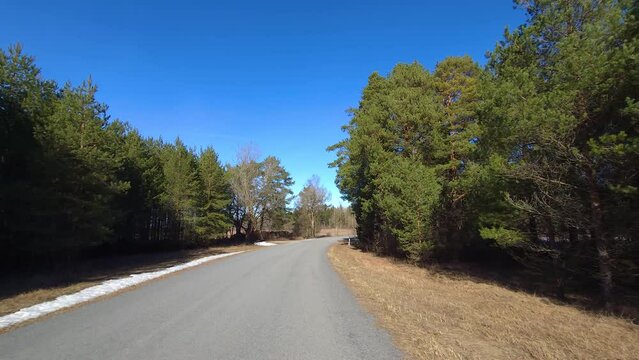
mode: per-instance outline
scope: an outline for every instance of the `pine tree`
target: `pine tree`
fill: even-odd
[[[494,84],[489,83],[486,125],[487,143],[492,144],[493,160],[502,174],[528,186],[524,192],[509,192],[509,200],[513,206],[530,217],[526,227],[510,223],[511,227],[496,227],[483,231],[486,236],[516,244],[528,242],[536,247],[546,248],[551,253],[556,273],[565,271],[563,264],[575,255],[580,259],[587,255],[584,249],[593,247],[596,254],[603,302],[609,305],[613,286],[613,270],[621,250],[634,238],[632,224],[637,215],[636,208],[629,204],[637,203],[637,177],[633,175],[636,168],[637,131],[634,111],[637,94],[637,62],[636,3],[611,1],[591,2],[574,0],[566,2],[534,1],[520,3],[529,15],[527,23],[512,33],[496,48],[489,65]]]
[[[480,135],[477,112],[479,101],[479,97],[477,85],[480,69],[469,56],[463,57],[450,57],[437,64],[434,74],[436,84],[437,94],[441,102],[443,116],[439,125],[440,133],[435,137],[433,154],[442,186],[442,210],[438,216],[439,226],[442,233],[441,240],[446,241],[444,245],[453,257],[457,258],[461,250],[468,242],[467,229],[469,221],[465,204],[469,201],[468,197],[473,180],[470,176],[473,172],[468,170],[473,167],[475,147]]]
[[[124,123],[125,131],[123,149],[125,158],[118,177],[127,181],[130,185],[129,191],[119,198],[119,206],[122,216],[117,229],[118,239],[122,247],[151,247],[157,244],[160,236],[158,227],[159,213],[162,205],[160,201],[165,181],[161,160],[157,151],[153,149],[154,145],[152,141],[143,139],[137,130],[131,129]]]
[[[199,178],[197,160],[193,151],[187,148],[182,141],[178,137],[174,144],[167,144],[162,147],[162,152],[163,170],[165,182],[162,198],[164,204],[175,216],[173,223],[168,226],[170,236],[169,240],[180,242],[184,242],[193,238],[195,225],[198,221],[198,200],[201,193],[202,185]]]
[[[231,224],[227,209],[231,202],[231,195],[224,168],[220,164],[217,154],[210,146],[201,151],[198,157],[198,169],[202,184],[202,196],[200,208],[200,220],[198,224],[198,233],[206,239],[213,239],[225,235],[225,232],[230,228]]]
[[[0,245],[3,249],[2,260],[8,266],[16,266],[26,258],[50,252],[40,246],[47,240],[54,242],[56,237],[55,230],[50,224],[50,214],[55,208],[56,193],[47,192],[51,180],[46,173],[46,150],[40,140],[40,135],[45,121],[53,111],[56,98],[56,84],[51,81],[43,80],[33,58],[22,54],[22,48],[19,44],[9,48],[8,52],[0,51]]]

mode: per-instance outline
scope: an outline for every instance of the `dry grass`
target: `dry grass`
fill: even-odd
[[[200,249],[161,253],[121,256],[85,261],[53,272],[36,274],[3,276],[0,280],[0,316],[12,313],[26,307],[54,299],[59,296],[73,293],[107,280],[127,276],[132,273],[138,273],[152,271],[171,266],[198,258],[206,256],[239,251],[253,250],[259,247],[251,245],[238,245],[234,246],[214,247]]]
[[[357,232],[353,229],[343,228],[324,228],[317,232],[316,237],[321,237],[344,236],[351,236]],[[308,239],[302,236],[295,236],[291,235],[291,236],[287,238],[283,237],[279,237],[267,238],[265,241],[281,244],[285,243]]]
[[[323,228],[317,233],[317,237],[321,237],[326,236],[326,237],[337,236],[350,236],[356,233],[357,232],[353,229],[341,228]]]
[[[337,270],[350,286],[363,305],[376,316],[380,325],[388,330],[396,343],[410,358],[419,359],[639,359],[639,327],[623,319],[590,313],[568,306],[555,304],[545,299],[521,292],[514,291],[489,283],[474,281],[469,278],[452,277],[359,251],[344,245],[335,245],[329,251],[329,257]]]

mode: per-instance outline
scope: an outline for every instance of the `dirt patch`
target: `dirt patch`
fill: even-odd
[[[7,275],[0,278],[0,316],[10,314],[23,308],[54,299],[59,296],[74,293],[107,280],[124,277],[134,273],[148,272],[180,264],[201,257],[239,251],[253,250],[260,247],[249,245],[238,245],[171,252],[110,257],[85,261],[46,273],[15,275]]]
[[[396,343],[411,359],[564,359],[568,358],[591,359],[639,359],[639,327],[624,319],[596,314],[568,306],[553,303],[544,298],[512,290],[493,284],[478,282],[471,278],[453,277],[360,251],[343,244],[332,246],[328,254],[332,263],[365,307],[376,316],[380,325],[388,330]]]

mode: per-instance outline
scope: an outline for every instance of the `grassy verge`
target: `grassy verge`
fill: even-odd
[[[376,316],[379,324],[390,332],[398,347],[413,359],[636,359],[639,355],[639,327],[626,320],[583,311],[573,307],[553,303],[546,299],[471,278],[453,277],[359,251],[339,243],[329,250],[329,257],[334,266],[352,289],[363,305]]]
[[[190,250],[133,255],[113,256],[83,261],[63,267],[52,272],[19,275],[15,274],[0,276],[0,316],[15,312],[22,308],[55,299],[59,296],[73,293],[107,280],[128,276],[129,274],[153,271],[186,262],[201,257],[258,248],[252,245],[233,245]]]

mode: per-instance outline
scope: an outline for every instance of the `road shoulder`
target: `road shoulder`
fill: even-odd
[[[131,284],[116,285],[119,289],[67,306],[37,316],[11,325],[0,328],[0,334],[31,323],[45,319],[53,315],[63,312],[128,291],[172,275],[223,259],[228,255],[257,250],[264,247],[249,245],[238,245],[236,246],[214,247],[198,250],[159,254],[147,254],[119,257],[112,263],[90,262],[79,267],[88,270],[83,274],[76,274],[65,282],[64,277],[69,275],[65,272],[42,275],[38,274],[27,277],[25,281],[40,281],[44,284],[38,288],[37,284],[30,290],[13,294],[0,299],[0,318],[11,316],[22,310],[54,302],[62,297],[71,297],[82,292],[89,291],[106,283],[138,277],[142,277],[146,274],[158,273],[158,276],[150,277],[141,281],[135,281]],[[195,263],[188,266],[183,266],[190,263]],[[15,282],[20,279],[10,279]],[[207,261],[199,262],[203,259]]]
[[[412,359],[433,359],[486,358],[497,359],[524,358],[547,359],[568,358],[599,359],[603,358],[632,359],[639,353],[639,327],[623,319],[590,313],[568,306],[555,304],[543,298],[467,278],[454,278],[390,259],[360,251],[340,242],[329,249],[328,256],[334,267],[355,294],[362,305],[375,316],[379,324],[391,334],[396,345]]]

